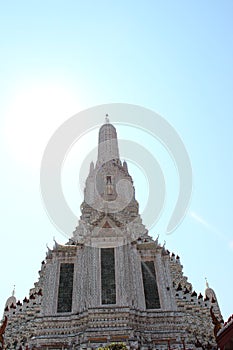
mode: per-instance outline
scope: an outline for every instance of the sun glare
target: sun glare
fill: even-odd
[[[4,133],[7,150],[17,161],[21,162],[30,167],[39,167],[42,155],[47,143],[54,132],[60,124],[80,110],[80,106],[77,95],[75,95],[75,92],[63,85],[46,82],[33,83],[16,89],[15,95],[12,98],[11,104],[6,114]]]

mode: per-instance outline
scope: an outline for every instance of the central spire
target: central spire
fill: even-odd
[[[108,115],[106,115],[105,123],[101,127],[99,131],[98,148],[98,158],[95,166],[93,162],[90,165],[90,170],[86,182],[84,192],[84,200],[81,206],[81,214],[79,224],[74,231],[72,240],[76,242],[98,247],[104,246],[111,247],[125,244],[126,241],[133,241],[139,237],[142,239],[149,239],[148,232],[143,224],[139,211],[139,205],[135,198],[135,191],[132,178],[129,173],[125,160],[122,165],[119,155],[117,133],[115,128],[109,121]]]
[[[103,124],[99,131],[98,153],[98,159],[97,164],[99,165],[108,162],[108,161],[113,159],[118,160],[119,158],[119,153],[117,137],[117,133],[115,128],[109,121],[109,117],[107,113],[105,119],[105,124]]]

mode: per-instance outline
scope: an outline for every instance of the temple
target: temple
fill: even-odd
[[[86,181],[80,219],[69,241],[63,245],[55,242],[53,249],[49,249],[39,271],[39,278],[23,301],[17,301],[14,293],[6,302],[0,336],[0,348],[9,349],[79,349],[95,349],[113,342],[124,342],[128,349],[159,349],[216,349],[216,338],[221,326],[222,317],[215,293],[207,284],[204,296],[195,292],[191,284],[183,273],[180,257],[170,252],[158,240],[151,237],[143,223],[139,211],[139,205],[135,197],[135,191],[132,178],[129,173],[127,163],[121,162],[116,130],[107,117],[99,132],[98,157],[95,163],[91,163]]]

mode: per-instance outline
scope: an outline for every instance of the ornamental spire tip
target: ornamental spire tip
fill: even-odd
[[[109,117],[109,115],[107,113],[105,116],[105,122],[106,124],[110,122]]]

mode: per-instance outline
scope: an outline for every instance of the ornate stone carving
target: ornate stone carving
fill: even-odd
[[[207,288],[206,298],[197,297],[197,293],[192,290],[192,285],[183,274],[183,268],[178,257],[159,244],[158,236],[156,240],[149,236],[140,216],[132,180],[126,162],[122,164],[120,160],[115,127],[108,122],[100,128],[98,158],[96,164],[91,163],[84,193],[84,200],[81,206],[81,216],[73,235],[65,246],[55,242],[54,249],[49,249],[45,260],[42,264],[38,280],[22,303],[12,299],[5,309],[5,320],[0,331],[0,340],[4,346],[3,334],[5,330],[5,348],[10,349],[35,349],[40,350],[49,348],[58,349],[96,349],[109,343],[123,341],[131,349],[149,350],[155,348],[161,350],[171,345],[172,349],[195,349],[196,340],[207,346],[207,340],[214,347],[215,343],[213,328],[219,327],[217,322],[213,327],[210,311],[216,314],[217,306],[216,297],[212,289]],[[69,285],[69,290],[73,290],[71,302],[66,309],[58,308],[60,267],[65,264],[72,265],[73,273],[73,287],[71,279],[64,279]],[[154,266],[154,270],[149,268],[148,274],[156,275],[158,292],[155,293],[155,284],[149,294],[151,309],[147,308],[143,280],[141,262],[145,262],[145,268]],[[115,281],[114,297],[109,305],[103,302],[103,289]],[[102,259],[102,268],[106,271],[101,273],[101,249],[111,249],[112,260]],[[9,320],[8,327],[5,328],[7,316]],[[109,267],[111,273],[105,273]],[[61,296],[66,299],[66,292]]]
[[[4,349],[4,335],[7,324],[8,318],[9,317],[5,316],[4,320],[0,328],[0,344],[1,348],[0,349]]]

